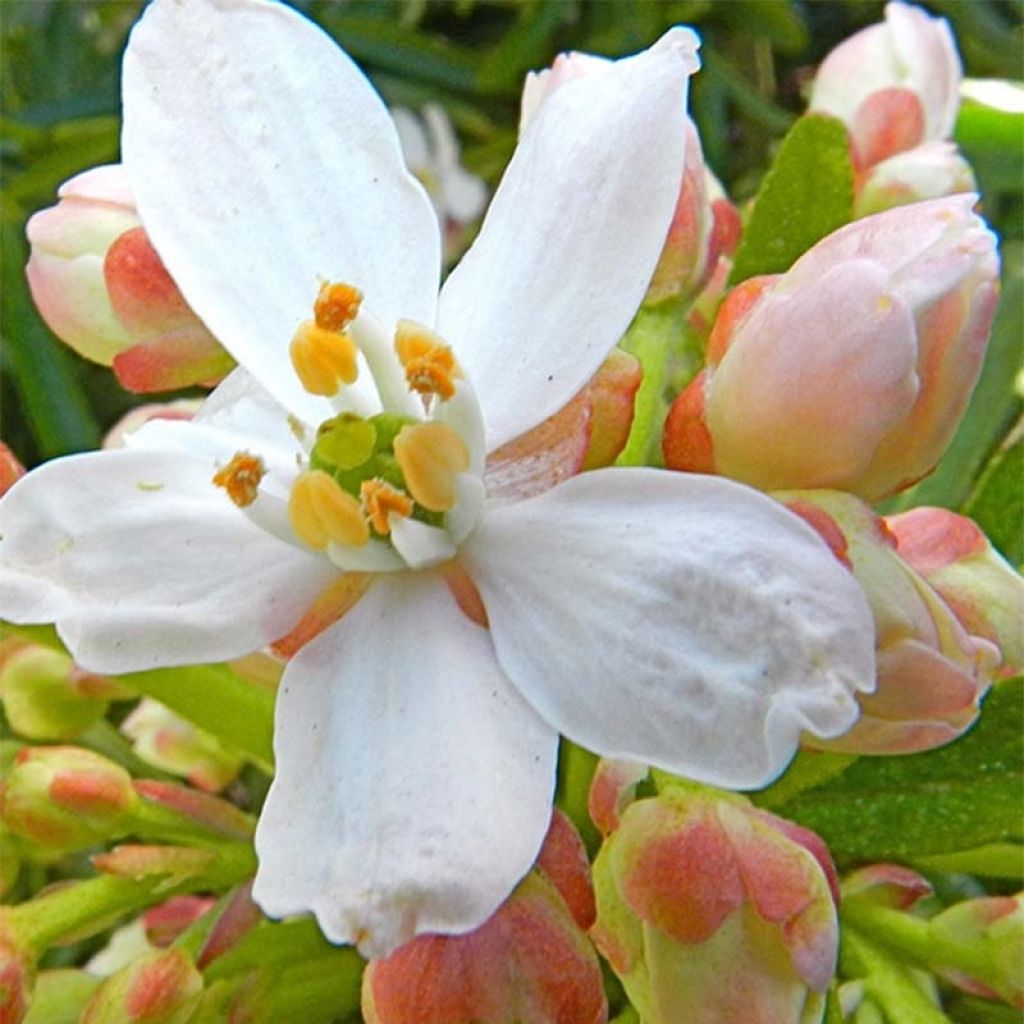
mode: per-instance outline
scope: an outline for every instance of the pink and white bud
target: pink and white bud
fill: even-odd
[[[33,298],[44,319],[57,336],[85,358],[112,367],[122,385],[132,391],[159,391],[219,381],[233,366],[233,361],[190,309],[150,243],[135,208],[133,195],[121,165],[106,165],[81,173],[59,188],[57,205],[33,215],[26,229],[32,252],[26,271]]]
[[[11,833],[53,850],[79,849],[121,834],[130,822],[138,799],[129,774],[117,764],[84,748],[55,746],[22,748],[0,789],[0,818]]]
[[[243,764],[242,756],[228,750],[213,736],[177,715],[155,700],[144,698],[121,724],[121,731],[131,740],[134,751],[140,758],[153,766],[186,778],[192,785],[209,792],[221,791],[236,778]]]
[[[15,640],[0,642],[0,696],[8,722],[17,733],[31,740],[66,740],[74,737],[105,715],[109,700],[128,696],[114,681],[79,670],[65,653],[39,645]]]
[[[782,492],[776,496],[814,527],[861,584],[875,617],[878,683],[874,693],[858,695],[862,716],[847,734],[830,741],[813,740],[813,745],[839,751],[867,754],[897,754],[927,750],[952,741],[973,723],[1001,660],[998,649],[986,639],[969,633],[939,594],[901,556],[883,521],[866,504],[852,495],[831,491]]]
[[[971,520],[945,509],[927,507],[884,518],[886,526],[894,538],[899,555],[935,589],[970,633],[988,640],[1001,649],[1004,671],[1024,669],[1024,580],[994,548],[980,528]]]
[[[880,906],[897,910],[906,910],[933,893],[933,887],[925,878],[905,866],[892,864],[874,864],[854,871],[843,879],[841,889],[844,907],[849,900],[865,900]]]
[[[606,839],[594,865],[598,917],[591,936],[621,980],[632,1003],[646,1024],[673,1024],[684,1019],[692,1024],[753,1020],[770,1024],[806,1024],[822,1020],[826,990],[834,973],[838,942],[837,914],[829,874],[835,877],[820,840],[805,830],[759,810],[740,797],[706,791],[668,787],[656,797],[635,801],[622,814],[620,827]]]
[[[997,300],[999,263],[993,234],[972,211],[975,196],[963,195],[900,207],[847,225],[819,242],[782,275],[749,279],[731,292],[720,310],[707,348],[707,366],[675,402],[665,426],[664,453],[669,468],[719,473],[766,490],[827,487],[851,491],[872,501],[894,493],[928,474],[944,452],[964,411],[981,368]]]
[[[363,976],[362,1009],[367,1024],[545,1024],[552,1021],[571,1021],[575,1024],[605,1024],[607,1008],[598,958],[583,930],[593,923],[593,898],[585,849],[568,819],[557,811],[537,864],[498,911],[478,930],[463,936],[419,936],[384,960],[370,962]]]
[[[858,218],[881,212],[894,207],[956,194],[978,191],[974,171],[953,142],[935,140],[888,158],[871,167],[857,178],[854,214]]]
[[[862,30],[841,43],[822,61],[813,84],[809,110],[835,115],[848,125],[855,165],[861,170],[922,143],[950,138],[958,109],[962,67],[947,20],[932,17],[922,9],[894,1],[885,7],[885,21]]]
[[[188,1024],[199,1002],[203,986],[202,976],[184,951],[178,949],[158,951],[136,959],[106,979],[92,995],[79,1018],[81,1024]]]

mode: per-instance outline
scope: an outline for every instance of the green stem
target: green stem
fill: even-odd
[[[560,749],[557,804],[570,818],[582,837],[589,853],[593,854],[600,845],[600,835],[589,817],[589,789],[598,760],[598,756],[563,738]]]
[[[866,995],[884,1011],[889,1021],[900,1024],[949,1024],[949,1019],[932,1003],[915,982],[904,965],[893,959],[890,954],[852,927],[843,926],[840,960],[843,976],[863,979]]]
[[[784,806],[806,791],[822,785],[846,771],[858,759],[858,755],[804,749],[799,752],[784,775],[767,788],[745,794],[758,806],[767,810],[774,810]]]
[[[664,395],[669,358],[683,331],[681,311],[678,302],[666,302],[654,307],[640,309],[620,345],[640,361],[644,376],[636,396],[633,424],[625,447],[615,463],[620,466],[638,466],[650,464],[658,442],[667,407]]]

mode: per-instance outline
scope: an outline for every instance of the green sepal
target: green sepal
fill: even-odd
[[[853,171],[846,128],[841,120],[822,114],[808,114],[800,118],[785,137],[759,190],[735,258],[730,286],[757,275],[783,273],[805,252],[819,240],[849,222],[853,216]]]

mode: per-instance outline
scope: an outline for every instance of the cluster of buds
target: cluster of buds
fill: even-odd
[[[951,139],[958,109],[962,68],[948,23],[906,3],[892,2],[885,7],[885,21],[862,30],[839,45],[823,61],[813,82],[809,109],[839,117],[848,127],[852,158],[856,173],[856,213],[861,216],[907,203],[975,190],[976,186],[972,170]]]

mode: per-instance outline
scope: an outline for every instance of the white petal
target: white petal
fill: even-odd
[[[605,756],[648,763],[716,785],[755,788],[779,774],[794,752],[803,729],[831,737],[847,729],[857,716],[853,692],[874,686],[874,630],[872,616],[858,585],[810,528],[762,494],[727,480],[644,469],[584,473],[522,504],[489,509],[459,554],[484,598],[498,659],[511,679],[546,720],[574,741]]]
[[[275,540],[253,525],[212,482],[208,460],[125,449],[69,457],[45,464],[16,484],[0,505],[0,616],[14,622],[54,622],[77,661],[89,670],[114,673],[163,666],[225,660],[247,654],[285,634],[337,572],[328,563]]]
[[[385,541],[371,540],[362,546],[333,543],[329,544],[327,551],[328,556],[334,565],[346,572],[371,572],[375,573],[405,570],[407,565],[400,555]]]
[[[402,315],[432,323],[440,265],[440,240],[435,214],[419,183],[406,171],[396,131],[384,105],[352,62],[324,33],[285,5],[251,0],[155,0],[132,32],[124,63],[124,161],[146,230],[186,299],[222,344],[291,410],[315,422],[330,415],[326,402],[313,400],[301,388],[288,362],[288,346],[297,323],[309,317],[320,278],[348,281],[364,291],[366,304],[387,323]]]
[[[442,581],[428,574],[405,574],[378,579],[350,613],[299,652],[288,665],[278,698],[275,733],[277,771],[255,837],[260,862],[253,897],[272,917],[312,910],[330,941],[358,943],[365,956],[380,957],[422,932],[462,933],[478,926],[493,912],[533,863],[547,828],[551,805],[557,737],[516,694],[496,663],[487,632],[463,617]]]
[[[607,66],[607,70],[567,82],[546,100],[524,134],[492,202],[477,240],[444,285],[439,310],[439,331],[453,347],[479,393],[486,417],[490,451],[552,415],[583,386],[627,327],[641,301],[665,241],[683,171],[687,76],[695,66],[690,34],[683,52],[669,45]]]

